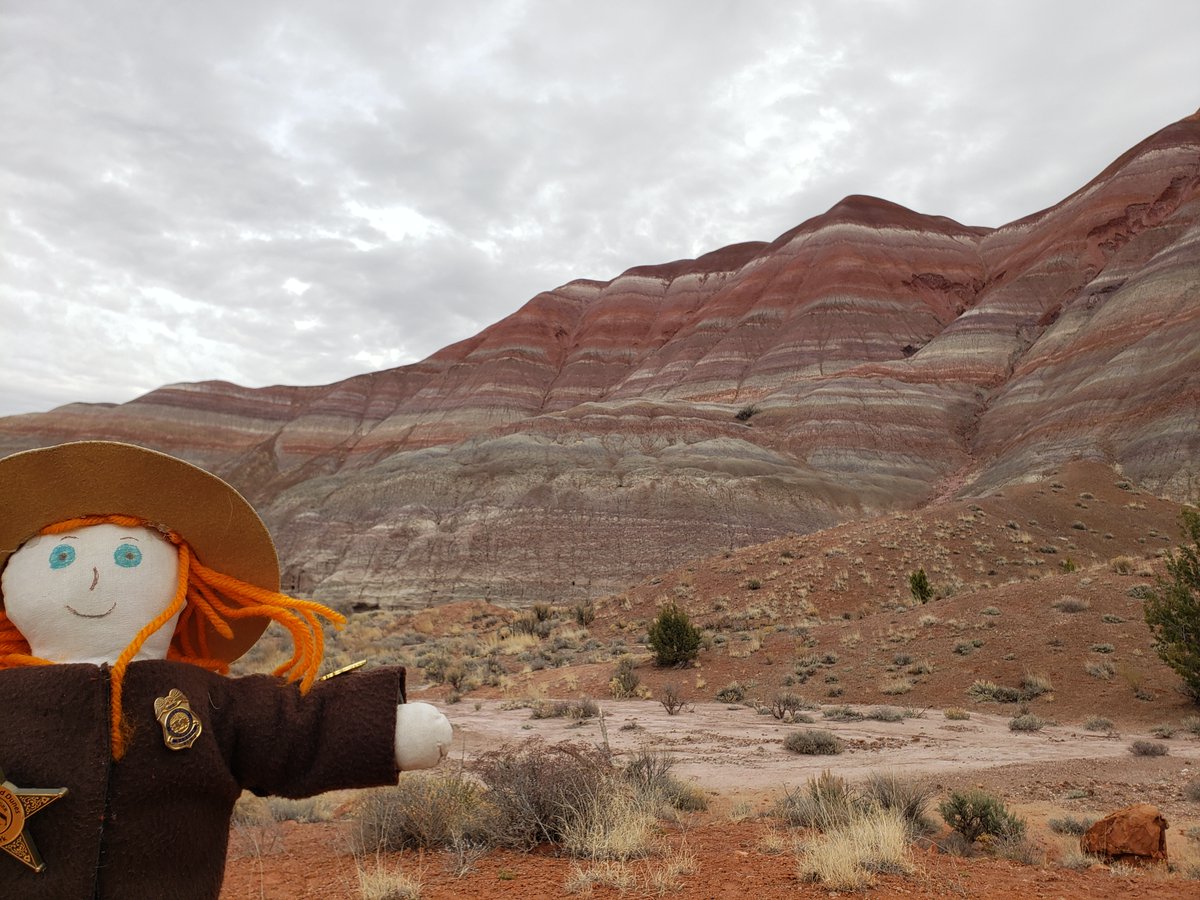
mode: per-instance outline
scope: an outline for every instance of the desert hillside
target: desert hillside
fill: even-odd
[[[1200,436],[1200,121],[1200,113],[1167,127],[1138,144],[1060,204],[995,229],[973,227],[869,197],[851,196],[770,242],[737,244],[693,259],[636,267],[609,281],[578,280],[538,295],[509,317],[419,363],[319,387],[245,388],[226,383],[172,384],[121,406],[81,404],[0,420],[0,450],[9,451],[78,438],[120,438],[175,453],[223,474],[261,509],[279,543],[287,587],[348,608],[419,608],[452,600],[481,599],[510,606],[604,596],[656,572],[714,552],[923,506],[940,499],[979,497],[1080,459],[1117,467],[1135,486],[1178,501],[1198,499]]]

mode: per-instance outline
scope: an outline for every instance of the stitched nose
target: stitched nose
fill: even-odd
[[[98,569],[95,567],[93,567],[94,578],[89,588],[90,591],[94,589],[98,583],[99,577]]]

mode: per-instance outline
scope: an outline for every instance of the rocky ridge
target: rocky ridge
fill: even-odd
[[[607,282],[579,280],[538,295],[511,316],[419,363],[322,386],[252,389],[216,382],[167,386],[121,406],[74,404],[46,413],[0,419],[0,450],[6,452],[78,438],[124,439],[181,455],[225,476],[254,500],[278,538],[288,588],[340,604],[417,606],[470,596],[517,604],[537,599],[567,600],[611,592],[648,573],[721,549],[954,496],[978,496],[1077,458],[1112,465],[1146,489],[1183,501],[1200,498],[1200,344],[1200,122],[1198,113],[1149,137],[1060,204],[996,229],[972,227],[856,195],[768,243],[742,243],[690,260],[634,268]]]

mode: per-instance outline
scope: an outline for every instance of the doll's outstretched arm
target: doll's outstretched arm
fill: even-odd
[[[452,739],[452,728],[447,718],[431,704],[420,702],[413,702],[397,705],[395,736],[395,756],[397,767],[402,771],[430,768],[439,764],[449,751]]]

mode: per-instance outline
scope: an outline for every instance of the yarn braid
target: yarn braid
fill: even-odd
[[[209,630],[228,640],[235,636],[230,621],[247,618],[267,618],[284,626],[293,638],[294,650],[291,659],[274,670],[274,674],[292,683],[299,682],[300,691],[306,694],[317,676],[324,652],[323,618],[339,630],[346,620],[344,616],[316,602],[297,599],[281,593],[247,583],[204,566],[181,535],[137,517],[122,515],[77,517],[45,527],[39,534],[58,534],[98,524],[113,524],[157,530],[178,549],[179,569],[175,593],[161,613],[143,627],[115,661],[112,668],[111,731],[113,759],[122,759],[131,733],[123,714],[123,679],[128,666],[149,637],[180,613],[166,658],[191,664],[222,674],[228,674],[229,662],[213,657],[209,643]],[[0,608],[0,668],[50,664],[54,662],[33,656],[28,642]]]

